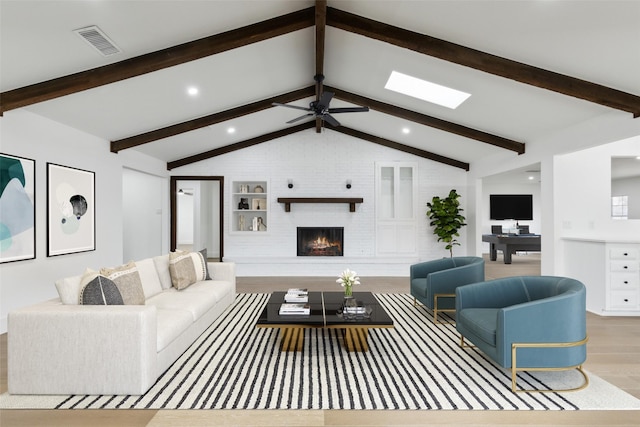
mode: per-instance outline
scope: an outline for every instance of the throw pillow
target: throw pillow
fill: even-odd
[[[135,263],[136,267],[140,276],[145,299],[147,299],[163,291],[160,279],[154,262],[152,258],[147,258],[136,262]]]
[[[142,285],[139,273],[134,262],[129,263],[115,268],[102,268],[99,273],[111,280],[115,283],[122,296],[123,301],[125,305],[145,305],[145,299]]]
[[[207,249],[205,248],[199,251],[199,252],[202,256],[204,264],[205,276],[205,280],[212,280],[208,269],[207,256]]]
[[[199,281],[205,280],[206,263],[205,263],[201,253],[197,252],[191,252],[178,251],[169,253],[169,269],[173,287],[179,290],[183,289]]]
[[[122,296],[115,283],[109,279],[96,273],[95,277],[86,284],[83,288],[80,295],[79,303],[83,305],[122,305],[124,304]]]
[[[160,279],[162,289],[164,290],[172,288],[172,284],[169,269],[169,254],[154,257],[153,260]]]
[[[81,283],[82,275],[75,276],[69,277],[62,279],[56,280],[55,285],[59,295],[62,303],[66,305],[77,305],[79,302],[79,295],[82,288]]]

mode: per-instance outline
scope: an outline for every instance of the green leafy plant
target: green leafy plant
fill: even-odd
[[[458,200],[461,196],[457,193],[455,189],[452,189],[446,198],[441,198],[435,195],[431,201],[427,203],[427,210],[426,214],[430,220],[430,226],[434,226],[434,234],[438,236],[438,242],[446,242],[445,249],[450,250],[450,256],[453,257],[453,246],[461,244],[454,238],[459,236],[459,229],[466,225],[464,216],[459,213],[463,211]]]

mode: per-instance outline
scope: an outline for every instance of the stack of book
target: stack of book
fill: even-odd
[[[285,295],[284,299],[286,303],[308,303],[308,293],[307,289],[291,288],[293,289],[289,289]]]
[[[299,303],[285,303],[281,305],[279,312],[280,315],[310,315],[310,308],[309,304]]]
[[[366,311],[365,307],[361,301],[357,301],[357,305],[349,306],[344,306],[343,308],[343,312],[349,314],[355,314],[357,315],[364,314]]]

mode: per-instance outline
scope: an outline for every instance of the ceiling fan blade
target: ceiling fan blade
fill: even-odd
[[[290,124],[298,121],[308,117],[311,116],[315,115],[314,114],[310,112],[310,113],[298,117],[286,122],[288,124]]]
[[[369,111],[369,107],[345,107],[343,108],[331,108],[327,111],[330,113],[338,113],[357,112],[367,112]]]
[[[340,123],[334,118],[329,114],[324,114],[322,117],[322,119],[329,123],[331,125],[335,127],[341,126],[340,125]]]
[[[310,109],[306,107],[302,107],[291,105],[279,103],[272,103],[272,106],[280,106],[295,109],[306,111],[310,111]]]
[[[318,102],[318,107],[322,107],[321,109],[329,108],[328,107],[335,93],[331,92],[323,92]]]

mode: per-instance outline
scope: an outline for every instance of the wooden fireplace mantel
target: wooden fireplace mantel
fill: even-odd
[[[344,203],[349,204],[350,208],[350,212],[356,212],[356,203],[363,203],[363,198],[333,198],[311,197],[308,198],[279,198],[276,200],[280,203],[284,203],[285,207],[285,212],[290,212],[290,205],[293,203]]]

